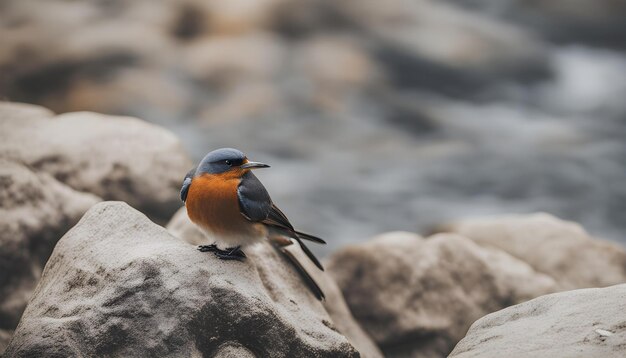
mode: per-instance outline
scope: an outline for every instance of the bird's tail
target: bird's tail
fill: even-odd
[[[320,244],[326,244],[326,242],[322,239],[318,237],[302,232],[298,231],[294,231],[299,238],[302,239],[307,240]]]
[[[287,244],[281,242],[281,244],[276,246],[280,252],[285,255],[301,275],[307,285],[316,297],[320,300],[324,300],[325,296],[320,286],[314,278],[311,270],[306,268],[306,265],[301,257],[303,251],[309,258],[313,257],[312,261],[317,265],[321,266],[317,260],[301,241],[296,239],[287,239]],[[297,250],[298,244],[302,249],[302,251]]]
[[[299,235],[296,236],[299,236],[295,238],[304,252],[313,263],[322,271],[324,271],[324,268],[316,257],[304,243],[301,239]]]

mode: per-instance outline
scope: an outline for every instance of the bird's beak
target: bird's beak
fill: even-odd
[[[240,166],[243,169],[248,169],[265,168],[269,168],[270,166],[266,164],[258,162],[248,162]]]

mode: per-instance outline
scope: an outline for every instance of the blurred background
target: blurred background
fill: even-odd
[[[504,213],[544,211],[582,223],[592,234],[626,243],[626,2],[618,0],[439,0],[342,1],[320,0],[198,0],[0,1],[0,99],[40,104],[58,113],[85,110],[138,117],[175,131],[195,161],[211,150],[226,146],[242,149],[251,159],[271,163],[272,169],[257,172],[276,202],[297,227],[326,238],[329,243],[320,253],[391,230],[425,231],[456,218]]]

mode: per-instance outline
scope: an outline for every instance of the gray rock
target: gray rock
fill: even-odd
[[[462,220],[444,226],[442,230],[454,232],[472,239],[480,245],[499,248],[528,263],[537,271],[551,276],[558,282],[561,289],[569,289],[608,286],[626,282],[626,251],[621,245],[592,237],[577,223],[561,220],[548,214],[541,213],[530,215],[516,215]]]
[[[218,356],[247,355],[281,357],[296,356],[337,357],[357,357],[358,353],[345,337],[340,334],[322,305],[306,288],[289,265],[267,244],[260,244],[245,262],[219,260],[213,255],[197,251],[195,247],[173,236],[124,203],[106,202],[95,205],[57,244],[40,281],[6,351],[6,357],[27,356],[157,356]]]
[[[626,285],[617,285],[607,288],[581,289],[548,295],[487,315],[474,323],[465,338],[458,343],[450,357],[459,358],[478,357],[482,358],[499,357],[550,357],[554,358],[591,357],[626,357]]]
[[[337,284],[328,275],[320,274],[315,277],[325,295],[325,299],[322,303],[332,321],[333,326],[342,334],[346,336],[354,347],[359,351],[361,357],[368,358],[373,358],[382,357],[382,354],[376,345],[368,335],[363,330],[355,320],[350,311]],[[168,231],[175,236],[195,245],[208,244],[212,243],[209,237],[190,221],[187,215],[185,208],[181,208],[174,216],[167,226]],[[266,244],[257,248],[253,247],[246,250],[247,255],[250,251],[254,256],[265,256],[268,248]],[[263,271],[277,271],[273,267],[277,263],[259,258],[257,258],[255,264],[260,267],[260,265],[269,266]],[[319,272],[310,262],[306,257],[302,257],[301,264],[307,266],[308,272],[312,273]],[[287,268],[286,271],[289,275],[293,275],[293,268]],[[267,280],[266,276],[261,276],[261,280]],[[274,255],[270,256],[274,259]],[[290,277],[285,279],[293,279]]]
[[[555,289],[555,283],[550,277],[536,272],[528,265],[501,251],[482,248],[466,238],[452,234],[443,234],[424,239],[414,234],[398,232],[383,235],[363,244],[350,246],[333,254],[329,260],[328,271],[336,280],[355,318],[372,337],[387,357],[444,357],[464,335],[472,322],[483,315],[513,304],[551,292]]]
[[[45,264],[48,257],[57,241],[71,225],[75,224],[85,212],[101,199],[91,194],[79,192],[58,182],[47,173],[35,172],[23,164],[0,158],[0,330],[5,330],[5,334],[0,335],[0,353],[4,350],[6,335],[15,328]]]
[[[0,329],[0,355],[5,350],[13,334],[13,329],[8,330],[2,329]]]
[[[56,116],[50,112],[39,107],[15,103],[0,103],[0,157],[23,163],[38,171],[47,173],[73,189],[92,193],[106,200],[123,200],[158,221],[166,222],[180,205],[178,197],[181,173],[186,173],[192,165],[176,136],[164,129],[136,118],[110,116],[87,112],[68,113]]]
[[[180,178],[191,165],[177,138],[165,130],[133,118],[108,116],[84,112],[56,116],[50,111],[42,107],[17,103],[0,103],[0,329],[10,333],[17,324],[31,293],[56,242],[91,206],[104,198],[123,199],[161,221],[170,216],[179,205],[178,194]],[[0,337],[0,353],[5,346]]]

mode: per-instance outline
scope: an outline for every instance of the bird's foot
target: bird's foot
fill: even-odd
[[[217,244],[213,244],[209,245],[199,245],[197,249],[202,252],[207,252],[219,250],[216,245]]]
[[[241,261],[246,258],[246,257],[245,253],[241,250],[240,246],[239,246],[232,248],[228,248],[225,250],[215,249],[214,254],[219,258],[223,260],[237,260]]]

